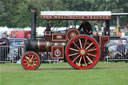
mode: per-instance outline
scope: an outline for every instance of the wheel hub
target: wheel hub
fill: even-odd
[[[33,62],[30,58],[29,63],[30,64],[34,63]]]
[[[81,57],[82,56],[86,55],[86,50],[85,49],[81,49],[80,52]]]

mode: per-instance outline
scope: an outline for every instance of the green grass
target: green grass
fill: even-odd
[[[39,69],[34,71],[29,71],[25,70],[20,66],[22,65],[12,64],[0,64],[0,85],[127,85],[128,83],[128,63],[123,62],[113,63],[107,63],[99,62],[93,69],[85,70],[79,70],[73,69],[70,65],[66,63],[58,64],[41,64],[40,68]]]

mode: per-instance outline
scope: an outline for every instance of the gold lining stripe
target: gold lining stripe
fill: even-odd
[[[50,46],[50,42],[46,42],[46,46],[49,47]]]
[[[38,40],[37,44],[38,46],[39,51],[40,49],[40,40]]]

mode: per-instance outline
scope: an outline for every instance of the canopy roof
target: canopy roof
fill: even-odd
[[[128,16],[128,13],[112,13],[112,16]]]
[[[41,19],[49,20],[53,20],[51,19],[56,20],[63,19],[66,20],[64,19],[74,20],[78,20],[76,19],[82,20],[86,19],[90,20],[88,19],[100,20],[101,19],[106,20],[111,19],[111,12],[109,11],[41,11],[40,15],[41,17]]]

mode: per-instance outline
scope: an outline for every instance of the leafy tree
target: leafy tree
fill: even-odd
[[[0,26],[17,27],[26,27],[31,25],[31,21],[30,20],[31,18],[29,10],[28,12],[28,7],[31,6],[32,6],[38,9],[37,20],[37,26],[46,26],[46,21],[40,19],[40,11],[72,11],[111,11],[116,13],[121,12],[128,12],[128,4],[127,0],[0,0]],[[121,17],[124,23],[122,24],[124,24],[128,23],[128,21],[126,21],[126,17]],[[53,25],[56,23],[52,23]]]
[[[1,5],[0,10],[0,25],[5,24],[2,22],[4,18],[6,15],[5,11],[5,7],[2,1],[0,1],[0,7]]]

